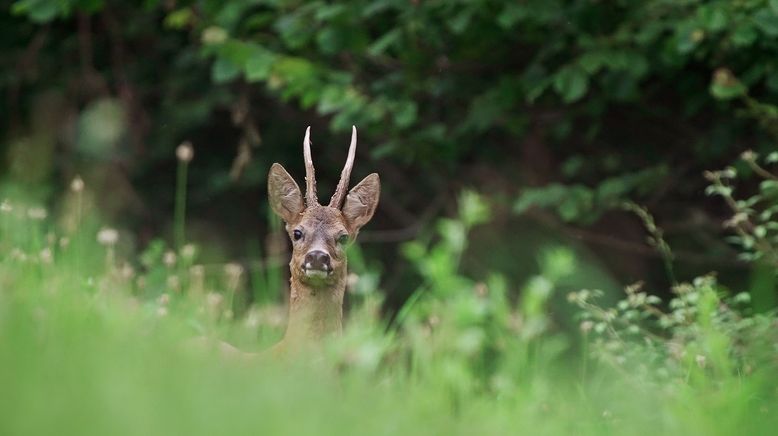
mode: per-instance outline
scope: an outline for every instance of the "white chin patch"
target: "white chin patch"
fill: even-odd
[[[310,278],[314,278],[323,279],[329,276],[329,273],[325,271],[317,270],[305,270],[305,273],[306,277]]]

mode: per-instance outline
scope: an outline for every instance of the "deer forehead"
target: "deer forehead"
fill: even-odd
[[[314,206],[307,209],[302,213],[299,225],[310,231],[317,233],[325,232],[328,233],[338,233],[347,231],[346,223],[341,211],[335,208],[327,206]]]

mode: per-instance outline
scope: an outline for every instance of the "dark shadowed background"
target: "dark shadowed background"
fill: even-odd
[[[22,188],[58,214],[62,226],[67,226],[68,188],[77,175],[85,180],[88,206],[124,234],[125,252],[143,252],[155,238],[173,243],[173,214],[176,195],[176,146],[190,140],[194,150],[187,181],[187,238],[199,246],[203,262],[237,261],[253,269],[286,259],[285,237],[267,208],[266,175],[272,162],[280,162],[303,184],[302,139],[306,125],[312,126],[313,151],[322,199],[330,195],[345,159],[351,124],[359,128],[359,148],[352,182],[374,171],[382,176],[382,197],[376,217],[360,234],[362,257],[379,270],[389,309],[397,307],[418,286],[419,276],[402,249],[408,241],[434,238],[437,219],[456,212],[456,199],[465,188],[480,192],[492,206],[491,223],[475,229],[463,264],[477,278],[498,270],[515,288],[537,270],[536,253],[545,246],[573,246],[585,268],[570,286],[612,289],[643,279],[660,295],[671,283],[716,269],[725,285],[749,282],[750,268],[724,240],[723,221],[732,215],[720,198],[706,197],[704,171],[724,168],[749,149],[764,155],[775,149],[778,126],[778,1],[579,0],[475,1],[372,0],[339,2],[263,0],[190,1],[20,0],[3,4],[0,17],[0,144],[2,176],[11,190]],[[626,200],[647,208],[675,252],[670,273],[657,247],[648,242],[645,221],[623,207]],[[741,163],[739,188],[746,194],[756,188],[749,167]]]

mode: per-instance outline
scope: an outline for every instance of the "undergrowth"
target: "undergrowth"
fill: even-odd
[[[599,304],[600,290],[579,290],[566,296],[577,309],[577,331],[567,331],[554,320],[552,297],[560,291],[558,283],[579,268],[574,253],[565,247],[550,247],[538,254],[538,273],[516,291],[498,273],[475,279],[460,272],[470,229],[489,221],[490,209],[484,198],[469,190],[460,197],[458,216],[440,220],[436,234],[405,245],[403,254],[414,263],[423,282],[391,323],[380,315],[379,271],[364,260],[356,246],[349,255],[354,269],[349,281],[351,307],[343,336],[312,352],[250,364],[181,347],[186,338],[204,334],[219,337],[250,351],[266,348],[283,335],[285,313],[279,298],[267,298],[249,305],[247,275],[271,287],[280,266],[265,265],[254,272],[239,264],[206,265],[199,262],[198,247],[185,243],[183,230],[177,230],[175,249],[158,240],[135,258],[123,245],[123,234],[74,209],[66,219],[54,220],[46,209],[11,195],[0,204],[0,387],[0,434],[300,434],[501,434],[512,433],[567,434],[768,434],[776,423],[778,325],[774,311],[754,309],[750,290],[734,291],[719,284],[714,273],[672,286],[673,298],[664,302],[639,283],[627,287],[623,299],[613,307]],[[712,194],[722,195],[733,210],[732,226],[746,261],[767,263],[769,274],[775,275],[775,182],[762,166],[766,182],[757,197],[739,200],[734,191],[734,169],[709,174]],[[654,245],[662,251],[672,275],[672,253],[646,210],[628,206],[646,222]],[[77,201],[84,187],[75,181],[69,195]],[[748,165],[759,165],[757,156],[746,155]]]

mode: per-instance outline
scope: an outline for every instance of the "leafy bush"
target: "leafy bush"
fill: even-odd
[[[131,178],[155,211],[166,209],[166,197],[155,195],[159,167],[169,163],[171,148],[190,137],[211,164],[199,169],[193,204],[236,189],[261,189],[271,159],[298,161],[297,151],[286,144],[299,142],[300,126],[310,125],[313,112],[336,133],[357,124],[372,156],[395,172],[403,173],[410,163],[426,172],[407,202],[416,205],[441,192],[453,173],[467,177],[471,162],[488,163],[509,178],[510,186],[551,184],[534,195],[528,190],[516,206],[520,210],[542,197],[567,220],[593,221],[606,207],[660,190],[682,204],[696,192],[693,186],[674,183],[672,167],[692,175],[748,146],[758,151],[767,150],[776,138],[777,51],[778,5],[766,0],[696,2],[655,0],[641,2],[531,1],[522,3],[486,0],[469,2],[370,0],[331,3],[319,1],[147,1],[140,5],[125,2],[68,0],[16,0],[10,8],[13,18],[4,19],[4,45],[22,67],[29,59],[35,65],[2,79],[0,88],[10,99],[17,122],[4,128],[16,137],[36,136],[40,106],[56,108],[60,101],[88,124],[98,109],[110,107],[124,118],[110,147],[89,147],[89,135],[71,135],[68,125],[57,125],[68,161],[77,165],[84,157],[133,163]],[[85,93],[75,95],[63,87],[64,76],[71,77]],[[37,100],[51,90],[62,98],[48,105]],[[40,42],[23,51],[24,36],[33,33]],[[81,62],[62,61],[71,54]]]

